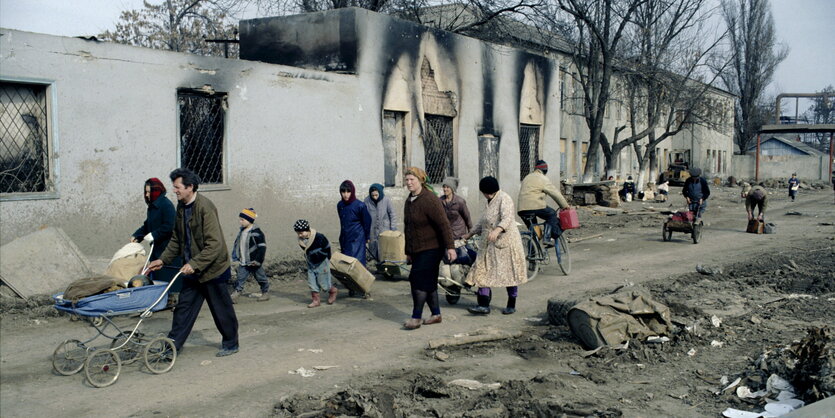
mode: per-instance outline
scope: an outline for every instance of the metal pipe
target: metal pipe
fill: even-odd
[[[831,183],[835,182],[835,176],[832,175],[833,169],[833,158],[835,154],[833,151],[833,145],[835,145],[833,142],[833,132],[830,132],[829,155],[829,169],[827,175],[830,176],[830,181]]]
[[[759,176],[760,156],[761,136],[759,133],[757,136],[756,161],[755,172],[755,182],[759,182]]]

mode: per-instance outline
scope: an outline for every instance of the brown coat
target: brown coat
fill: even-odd
[[[454,244],[450,225],[440,199],[425,186],[421,192],[413,201],[409,195],[406,200],[404,211],[404,229],[406,244],[405,251],[407,255],[411,255],[428,250],[441,248],[454,249]]]
[[[482,218],[472,231],[482,235],[482,241],[479,246],[479,253],[473,266],[466,279],[467,283],[480,287],[503,287],[516,286],[527,282],[527,263],[520,233],[515,220],[516,213],[512,199],[506,192],[498,191],[482,213]],[[505,232],[501,233],[495,243],[489,243],[486,236],[497,227],[501,227]]]
[[[193,268],[201,283],[217,278],[226,270],[230,268],[230,262],[229,255],[219,220],[216,207],[209,199],[198,193],[194,203],[189,224],[191,233],[191,247],[192,257],[188,262]],[[170,264],[177,256],[182,256],[185,249],[185,229],[184,216],[185,206],[180,201],[176,210],[177,214],[172,237],[160,258],[165,265]]]

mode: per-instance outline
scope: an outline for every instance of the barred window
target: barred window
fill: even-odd
[[[428,182],[434,184],[441,183],[446,176],[454,176],[453,153],[453,135],[452,124],[453,118],[444,116],[425,114],[424,150],[425,154],[425,168],[428,178]]]
[[[540,127],[537,125],[531,125],[521,124],[520,127],[519,137],[520,145],[520,180],[533,171],[535,166],[535,162],[539,159],[539,135]]]
[[[181,166],[193,170],[200,178],[202,183],[209,184],[224,184],[224,148],[225,114],[227,107],[227,97],[225,93],[207,93],[202,91],[188,90],[179,90],[178,95],[180,130],[180,152]]]
[[[2,81],[0,85],[0,193],[33,193],[54,191],[54,185],[50,173],[50,142],[48,136],[47,102],[46,97],[47,85],[8,82]]]

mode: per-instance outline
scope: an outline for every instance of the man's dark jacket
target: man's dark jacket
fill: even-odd
[[[191,259],[182,261],[189,263],[195,271],[194,275],[198,277],[201,283],[214,279],[230,268],[229,254],[225,243],[216,208],[212,202],[201,194],[197,194],[193,207],[190,221],[191,241]],[[166,249],[160,257],[164,264],[169,264],[177,257],[183,255],[185,247],[185,230],[184,219],[185,205],[180,201],[177,206],[177,215],[172,237]]]

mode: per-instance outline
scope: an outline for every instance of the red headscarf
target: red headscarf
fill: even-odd
[[[145,181],[145,186],[150,186],[150,198],[145,197],[146,204],[153,202],[166,193],[166,190],[162,182],[157,178],[151,178]],[[144,196],[144,189],[143,194]]]
[[[350,195],[349,199],[345,202],[345,204],[349,204],[356,200],[355,186],[354,185],[350,180],[346,180],[341,183],[340,188],[340,194],[343,190],[347,190],[346,189],[350,191]]]

